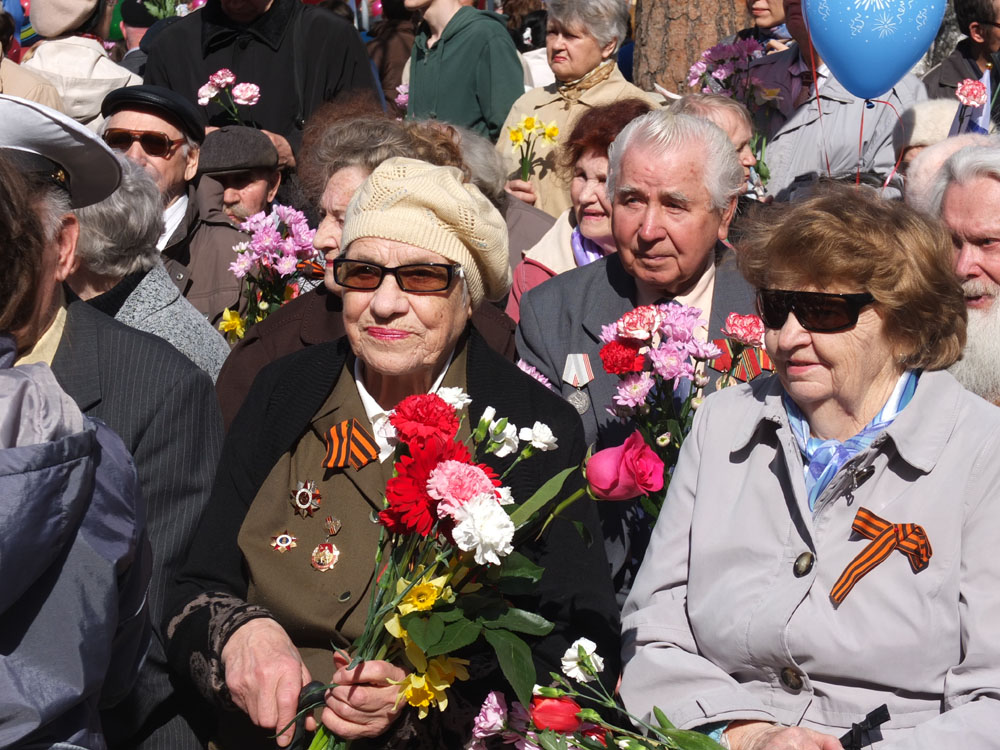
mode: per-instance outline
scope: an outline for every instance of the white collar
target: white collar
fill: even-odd
[[[165,229],[156,243],[158,250],[163,251],[172,235],[181,224],[186,214],[189,200],[187,194],[183,194],[164,210],[164,219]]]
[[[395,410],[386,411],[371,395],[367,390],[364,384],[362,374],[362,364],[359,359],[355,359],[353,374],[356,386],[366,414],[372,426],[375,439],[379,447],[379,461],[383,462],[393,454],[396,444],[396,430],[388,420]],[[434,394],[440,387],[453,359],[454,352],[452,352],[428,392]]]

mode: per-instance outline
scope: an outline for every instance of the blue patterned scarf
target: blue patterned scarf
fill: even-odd
[[[804,475],[810,508],[814,510],[818,497],[848,460],[872,444],[875,438],[888,427],[911,400],[917,385],[919,372],[907,369],[900,378],[887,402],[874,418],[856,435],[842,443],[834,439],[827,440],[811,437],[810,425],[801,411],[788,395],[784,394],[783,401],[792,431],[805,460]]]

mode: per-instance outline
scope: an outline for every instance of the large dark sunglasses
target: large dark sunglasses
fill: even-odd
[[[401,291],[416,293],[429,293],[445,291],[449,288],[456,273],[461,275],[461,266],[457,264],[431,263],[422,263],[406,264],[390,268],[366,261],[339,258],[333,261],[334,277],[338,284],[346,288],[356,290],[374,291],[379,287],[387,274],[393,274]]]
[[[142,131],[114,128],[109,128],[103,135],[104,142],[113,150],[124,152],[129,150],[133,142],[138,141],[146,154],[153,157],[168,158],[176,147],[186,141],[183,137],[172,141],[166,133],[154,131]]]
[[[794,313],[800,325],[807,331],[823,333],[837,332],[849,329],[856,325],[861,309],[875,301],[870,293],[842,294],[766,289],[760,289],[757,293],[757,310],[765,326],[770,329],[780,329],[784,324],[790,312]]]

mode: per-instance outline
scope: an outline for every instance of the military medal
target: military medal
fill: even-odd
[[[589,360],[589,356],[585,353],[574,353],[567,356],[562,376],[562,380],[576,389],[565,397],[580,415],[587,413],[592,405],[588,394],[581,389],[595,378],[594,377]]]
[[[324,524],[328,537],[338,534],[342,526],[340,519],[332,516],[327,516]]]
[[[283,553],[297,546],[297,538],[290,534],[287,529],[282,533],[271,538],[271,545],[273,549],[281,553]]]
[[[291,493],[291,503],[296,513],[300,515],[302,518],[311,517],[321,504],[321,495],[313,481],[306,482],[298,482],[298,488]]]
[[[334,567],[338,560],[340,552],[334,544],[330,543],[323,543],[316,546],[311,555],[311,565],[318,571],[324,572]]]

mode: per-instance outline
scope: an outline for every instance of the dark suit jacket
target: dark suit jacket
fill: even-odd
[[[517,346],[520,357],[540,371],[565,397],[576,389],[561,379],[566,358],[571,353],[587,353],[595,378],[583,388],[590,400],[589,409],[582,416],[587,442],[600,448],[622,444],[634,428],[607,413],[619,378],[604,371],[599,358],[601,329],[635,307],[636,286],[634,278],[626,272],[617,253],[557,276],[526,292],[521,301],[521,317],[517,333]],[[619,604],[623,604],[646,549],[652,524],[636,502],[599,503],[607,556],[611,565]],[[732,312],[747,314],[754,310],[754,292],[738,272],[732,252],[723,252],[717,265],[712,307],[709,316],[709,337],[719,337],[727,315]]]
[[[167,587],[185,556],[196,524],[207,501],[221,448],[222,427],[211,378],[161,338],[137,331],[78,301],[69,305],[66,326],[51,367],[58,381],[86,415],[99,418],[119,435],[133,456],[147,510],[147,531],[153,550],[153,569],[149,587],[150,611],[156,635],[134,691],[105,723],[110,746],[180,748],[199,747],[191,730],[176,718],[177,708],[172,705],[160,624]],[[155,743],[137,744],[136,736],[169,721],[171,730],[157,736]]]
[[[170,607],[177,616],[170,625],[169,658],[177,671],[195,671],[204,683],[208,664],[218,668],[218,654],[212,647],[211,636],[222,642],[243,618],[239,605],[230,613],[222,609],[225,596],[246,600],[249,583],[236,540],[251,503],[261,501],[257,493],[281,455],[292,450],[344,370],[349,351],[346,339],[312,346],[268,365],[260,374],[226,438],[212,499],[199,528]],[[529,638],[541,678],[559,667],[559,659],[572,641],[581,636],[592,638],[607,661],[606,674],[618,674],[618,610],[613,599],[606,560],[599,545],[586,545],[572,524],[563,521],[554,523],[540,541],[526,544],[522,550],[547,569],[536,591],[518,600],[518,606],[537,612],[556,623],[553,632],[542,639]],[[563,468],[580,463],[585,451],[579,420],[572,408],[519,371],[474,333],[468,339],[467,376],[470,424],[476,424],[488,404],[519,426],[530,426],[537,419],[549,425],[560,441],[557,449],[523,462],[505,481],[519,503],[528,498],[542,483]],[[503,677],[493,671],[490,686],[462,682],[455,689],[472,704],[472,718],[489,688],[504,689]],[[592,535],[598,533],[598,520],[593,504],[583,499],[569,507],[564,517],[582,523]],[[499,459],[492,455],[479,458],[501,474],[514,460],[514,455]],[[571,492],[581,479],[578,472],[563,490]],[[460,747],[461,743],[440,742],[439,747]],[[211,631],[212,620],[227,623]],[[421,731],[435,732],[421,722]],[[304,564],[303,576],[312,573]]]

